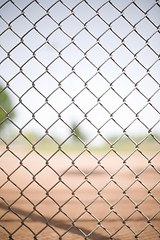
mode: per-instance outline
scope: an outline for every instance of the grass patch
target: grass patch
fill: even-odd
[[[85,146],[81,141],[61,142],[57,142],[57,143],[52,140],[49,140],[41,141],[37,144],[35,144],[35,149],[38,151],[52,152],[52,153],[58,150],[61,150],[67,153],[70,152],[81,152],[87,149],[92,152],[92,151],[101,152],[106,152],[110,150],[111,149],[113,149],[118,152],[131,152],[137,149],[141,150],[143,152],[155,152],[160,151],[160,144],[154,138],[150,136],[146,138],[141,136],[135,139],[134,138],[134,142],[129,139],[130,138],[125,137],[121,138],[118,140],[118,138],[110,138],[106,144],[100,145],[94,145],[90,144]]]
[[[156,152],[160,151],[160,142],[159,144],[160,139],[159,136],[139,136],[135,138],[131,138],[133,139],[133,141],[126,137],[126,136],[121,138],[119,137],[113,137],[105,140],[107,142],[101,145],[93,145],[91,142],[90,144],[84,143],[79,140],[72,141],[74,140],[64,142],[56,140],[54,141],[51,137],[39,139],[34,137],[31,135],[26,137],[30,140],[29,141],[24,138],[25,137],[20,137],[17,141],[12,143],[12,144],[17,146],[18,147],[23,151],[23,149],[28,152],[32,150],[35,150],[43,154],[43,152],[52,154],[58,150],[63,151],[67,153],[81,152],[85,150],[85,149],[90,151],[91,152],[107,152],[111,149],[112,149],[120,153],[124,152],[128,153],[133,151],[137,148],[141,151],[145,153],[146,152]],[[1,147],[5,144],[0,143]]]

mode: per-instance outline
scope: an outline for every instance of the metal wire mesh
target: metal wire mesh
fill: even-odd
[[[66,0],[50,1],[35,0],[31,1],[1,0],[1,57],[0,122],[0,149],[0,207],[1,211],[0,218],[0,235],[1,239],[81,239],[160,239],[159,221],[160,215],[160,183],[159,178],[160,134],[160,53],[160,6],[159,1],[130,0],[126,1],[107,0],[93,1],[70,1]],[[4,96],[10,96],[12,100],[11,106],[5,104]]]

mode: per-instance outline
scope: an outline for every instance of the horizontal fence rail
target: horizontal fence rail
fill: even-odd
[[[92,1],[88,0],[55,0],[51,1],[35,0],[22,1],[16,0],[0,0],[1,16],[0,20],[1,40],[0,117],[0,239],[120,239],[160,239],[160,103],[160,1],[130,0],[125,1],[107,0]]]

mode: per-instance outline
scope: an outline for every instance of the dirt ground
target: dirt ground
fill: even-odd
[[[52,156],[44,154],[44,157],[49,160],[48,162],[41,156],[34,152],[25,157],[20,150],[15,157],[11,152],[6,152],[0,159],[0,220],[0,239],[5,240],[9,239],[22,240],[38,239],[39,240],[62,239],[67,240],[78,239],[102,240],[113,239],[122,240],[143,239],[156,240],[160,239],[160,179],[159,174],[160,168],[159,153],[155,156],[148,155],[147,158],[138,152],[131,155],[123,154],[119,156],[114,153],[106,154],[98,152],[94,156],[87,152],[79,155],[78,153],[71,153],[67,155],[63,153],[58,153]],[[148,165],[148,160],[152,160]],[[19,159],[23,159],[22,163]]]

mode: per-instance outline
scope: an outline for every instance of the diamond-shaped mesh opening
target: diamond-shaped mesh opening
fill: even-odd
[[[63,175],[64,170],[70,169],[72,165],[72,159],[71,159],[67,156],[64,154],[61,153],[63,152],[57,152],[57,154],[55,154],[49,158],[49,162],[48,165],[57,172],[58,175]]]
[[[2,169],[6,170],[5,171],[8,175],[12,173],[14,170],[15,169],[19,167],[19,159],[10,152],[6,152],[6,153],[2,155],[0,160]]]
[[[96,105],[88,114],[88,118],[89,120],[93,119],[92,122],[94,125],[95,126],[99,129],[104,124],[106,120],[110,118],[110,116],[108,112],[104,107],[103,105]],[[96,119],[94,119],[95,114],[96,115],[98,115]]]
[[[25,137],[26,141],[28,141],[32,144],[36,143],[39,138],[41,138],[45,132],[44,127],[39,123],[38,123],[36,119],[32,119],[31,121],[27,122],[28,123],[24,125],[23,128],[23,136]],[[36,128],[40,129],[39,130],[39,133],[37,133],[33,130]]]
[[[62,208],[63,211],[71,218],[75,220],[75,219],[79,218],[79,217],[84,211],[84,205],[80,202],[82,201],[77,200],[79,199],[75,197],[73,198],[71,198]],[[76,207],[76,212],[75,210]]]
[[[37,211],[44,216],[46,216],[44,217],[48,220],[53,216],[59,211],[58,205],[50,198],[45,198],[43,201],[43,206],[42,204],[38,204],[36,208]],[[48,205],[50,205],[50,208],[48,208]]]
[[[89,204],[87,208],[88,212],[92,213],[93,217],[94,216],[93,218],[101,220],[110,212],[110,205],[106,203],[106,202],[103,198],[99,197],[97,198],[90,204]],[[99,205],[104,206],[100,209],[98,210],[101,210],[97,212],[97,210],[96,210],[98,206],[101,206]]]
[[[141,36],[142,34],[142,37],[146,40],[152,36],[156,31],[156,27],[150,22],[149,23],[145,17],[144,19],[143,19],[138,23],[136,27],[137,31]],[[149,30],[147,31],[143,30],[147,28],[146,27],[149,27]]]
[[[95,12],[93,8],[85,2],[83,1],[81,1],[80,4],[77,5],[74,11],[74,12],[77,18],[78,17],[84,24],[89,20],[95,15]],[[87,14],[84,13],[88,12],[87,13]]]
[[[32,213],[33,209],[33,205],[30,203],[29,202],[26,198],[22,196],[21,198],[17,199],[17,201],[13,204],[11,208],[12,208],[13,212],[16,212],[18,217],[19,217],[19,221],[20,219],[20,218],[24,220],[24,222],[28,220],[27,219],[31,211]],[[24,210],[24,206],[25,204],[26,208]]]
[[[97,165],[97,158],[93,155],[88,152],[83,152],[83,154],[81,154],[78,158],[74,158],[76,159],[74,160],[75,164],[83,173],[84,174],[89,174],[92,169],[94,169]]]
[[[29,49],[32,49],[30,50],[35,51],[45,43],[45,39],[35,30],[34,29],[28,33],[27,34],[26,36],[25,34],[24,41],[25,45],[27,45]],[[37,39],[37,42],[35,43],[34,39]]]
[[[12,32],[9,30],[3,32],[5,33],[2,35],[2,40],[4,41],[2,45],[2,46],[5,50],[9,52],[11,50],[12,50],[13,47],[19,43],[19,39],[17,35],[13,32]],[[12,41],[9,41],[8,37],[9,39],[9,36]]]
[[[96,73],[96,69],[93,64],[89,61],[85,59],[84,59],[75,67],[75,71],[78,76],[86,82],[87,81]],[[83,71],[80,70],[84,69],[83,70]]]
[[[94,233],[92,234],[92,229],[96,229],[97,225],[96,221],[87,211],[77,220],[75,226],[76,224],[76,228],[77,226],[81,232],[84,235],[82,236],[88,235],[88,237],[91,233],[92,235],[91,234],[91,238],[94,237]],[[90,223],[90,225],[87,230],[83,223],[85,221],[91,222]],[[96,237],[96,232],[95,235]]]
[[[102,227],[107,231],[105,232],[108,232],[110,236],[109,240],[113,234],[114,236],[114,232],[115,234],[117,230],[118,230],[123,226],[120,220],[121,220],[121,217],[119,215],[118,216],[114,210],[109,212],[108,211],[108,215],[107,213],[106,216],[102,222],[101,223]],[[115,224],[114,229],[111,224],[108,223],[112,222],[110,223],[115,222],[116,222],[116,226]]]
[[[81,92],[84,87],[84,85],[82,81],[77,75],[73,74],[72,74],[62,82],[62,88],[66,90],[70,97],[73,97],[71,98],[75,99],[76,95],[80,93],[78,92]],[[73,107],[73,106],[74,105],[70,106]]]
[[[154,62],[156,62],[158,57],[156,53],[153,52],[153,50],[146,46],[146,47],[141,50],[137,55],[137,57],[138,61],[143,62],[143,66],[148,69],[149,68],[153,65]],[[145,60],[147,59],[143,59],[144,54],[150,56],[148,61]]]
[[[157,91],[158,89],[158,85],[154,80],[152,77],[147,75],[148,76],[146,76],[139,82],[138,87],[138,88],[142,94],[146,96],[148,98],[152,97]],[[148,87],[151,85],[152,85],[152,88]]]
[[[66,136],[67,138],[69,131],[70,133],[70,129],[68,125],[60,119],[57,119],[53,122],[55,123],[51,125],[48,131],[50,136],[51,136],[52,139],[53,137],[53,141],[52,141],[54,144],[54,141],[58,142],[64,145],[68,139],[66,141]],[[65,135],[61,134],[64,133],[65,133]],[[56,130],[59,129],[59,131]]]
[[[156,239],[157,238],[159,237],[159,233],[158,234],[157,229],[159,232],[159,229],[157,228],[156,223],[154,223],[154,226],[156,226],[154,229],[152,226],[147,226],[147,228],[145,228],[145,232],[153,235],[151,236]],[[141,231],[139,237],[139,239],[143,239],[144,237],[144,231]]]
[[[91,48],[96,44],[96,41],[94,37],[85,29],[83,29],[75,38],[75,44],[84,52],[85,52]]]
[[[138,59],[135,59],[126,67],[125,72],[127,76],[133,83],[137,83],[138,82],[145,76],[146,76],[146,71],[142,64],[141,64],[136,60]]]
[[[74,167],[70,168],[63,176],[62,174],[62,180],[69,188],[74,190],[81,185],[84,181],[84,176],[82,172],[76,168],[72,168]],[[76,181],[73,182],[72,180],[72,176],[73,176],[77,177]]]
[[[72,66],[76,65],[83,57],[83,52],[74,44],[70,44],[67,48],[63,50],[62,55],[63,59],[69,64]]]
[[[17,231],[16,231],[13,236],[13,238],[15,238],[19,237],[19,235],[23,236],[23,232],[25,231],[26,235],[25,236],[29,238],[33,238],[34,235],[33,232],[30,231],[30,229],[28,229],[28,227],[21,225],[17,233]]]
[[[108,53],[104,48],[97,44],[97,45],[92,48],[88,53],[88,57],[96,67],[98,67],[105,62],[108,57],[109,59],[109,55]]]
[[[21,157],[23,159],[28,153],[32,151],[32,146],[30,142],[28,141],[29,140],[24,137],[26,136],[19,135],[19,136],[15,138],[14,142],[10,144],[9,149],[12,153],[19,158],[20,161]],[[21,146],[21,151],[19,151],[19,147]]]
[[[31,174],[35,175],[36,174],[44,167],[46,162],[45,161],[44,157],[40,156],[39,154],[35,152],[32,152],[24,158],[23,162],[23,166],[31,172]]]
[[[76,106],[77,104],[79,108],[85,113],[87,113],[93,106],[94,108],[94,104],[95,106],[97,102],[96,99],[96,98],[88,89],[84,89],[75,99]],[[87,97],[88,101],[88,103],[87,106],[85,101],[84,101]]]
[[[145,155],[147,158],[152,157],[158,152],[159,152],[160,143],[155,139],[151,136],[149,136],[145,138],[144,139],[139,146],[140,151],[145,152],[147,153]],[[145,149],[146,147],[146,151]]]
[[[52,200],[56,202],[58,206],[61,206],[65,204],[72,196],[72,192],[70,188],[66,185],[65,185],[63,181],[57,181],[56,183],[55,181],[52,187],[53,188],[49,190],[49,195]],[[60,213],[61,215],[61,212]]]
[[[20,73],[14,77],[10,83],[10,86],[13,92],[20,97],[27,91],[32,87],[32,83],[31,82],[24,74]],[[22,83],[20,84],[24,87],[23,88],[19,88],[19,83]]]
[[[108,60],[104,63],[100,69],[100,72],[102,75],[104,77],[111,83],[118,78],[121,74],[121,69],[119,65],[114,61],[111,59]]]
[[[90,204],[97,196],[97,192],[95,188],[89,183],[91,182],[85,181],[80,185],[79,186],[75,192],[76,196],[80,199],[83,204],[86,205]],[[83,194],[86,192],[86,193],[89,192],[89,196],[87,199],[86,194]],[[86,191],[86,187],[88,189],[87,192]]]
[[[121,1],[114,0],[84,1],[57,0],[53,1],[34,0],[32,1],[4,0],[1,3],[1,46],[0,50],[1,60],[0,101],[0,218],[1,222],[0,239],[38,239],[127,239],[158,239],[160,232],[159,224],[160,186],[159,182],[160,168],[159,160],[160,154],[160,63],[159,58],[160,42],[160,8],[159,1],[131,0]]]
[[[105,185],[106,183],[110,181],[110,174],[104,170],[106,169],[103,168],[103,166],[99,166],[88,174],[88,178],[89,182],[91,182],[98,190],[102,189]]]
[[[14,20],[17,16],[17,15],[21,14],[21,11],[11,2],[7,2],[3,7],[4,12],[3,10],[2,15],[2,16],[5,20],[5,21],[9,23],[10,22]],[[10,14],[8,14],[8,11],[12,13]]]
[[[112,5],[108,3],[106,3],[100,10],[101,17],[109,24],[110,23],[119,16],[119,11]],[[106,10],[109,14],[106,15],[105,12],[106,14]]]
[[[48,15],[49,16],[44,16],[37,24],[37,28],[40,33],[44,36],[49,36],[52,32],[58,28],[58,24]],[[42,2],[41,4],[43,4]]]
[[[115,49],[121,45],[121,40],[115,36],[117,35],[112,32],[114,31],[108,30],[100,39],[100,44],[107,50],[105,51],[111,52],[115,50]]]
[[[115,151],[108,151],[106,155],[105,152],[102,158],[101,156],[100,162],[102,166],[103,168],[104,166],[104,170],[110,174],[110,177],[112,177],[112,175],[120,169],[123,164],[123,159],[120,158],[118,154],[117,155]]]
[[[101,189],[100,193],[103,198],[107,204],[109,204],[111,210],[113,207],[113,205],[117,203],[117,199],[118,201],[122,196],[122,192],[123,192],[119,185],[118,186],[117,182],[111,179],[110,181],[106,182],[106,185]],[[113,190],[114,188],[114,192],[113,194]],[[115,214],[116,216],[116,213]]]
[[[129,218],[127,222],[127,224],[132,230],[132,232],[133,230],[135,234],[137,234],[143,230],[141,229],[144,229],[147,223],[147,218],[140,212],[142,211],[135,211]],[[135,222],[137,218],[139,220],[141,224],[140,223],[136,229],[136,227],[134,223],[134,220]]]
[[[1,70],[2,68],[1,73],[2,78],[4,78],[6,82],[10,80],[12,78],[17,75],[19,71],[18,67],[11,59],[7,58],[6,60],[1,63]],[[7,70],[10,69],[10,71]],[[7,73],[8,71],[8,75]]]
[[[135,204],[141,204],[139,203],[143,202],[144,198],[147,196],[148,192],[147,187],[146,189],[142,182],[137,180],[137,181],[135,180],[130,186],[127,190],[127,194],[130,198],[131,200],[135,202]],[[135,188],[137,192],[137,196],[135,196]]]
[[[71,69],[69,65],[62,60],[60,59],[56,59],[49,67],[49,71],[55,79],[56,79],[60,82],[62,80],[70,73],[71,73]],[[63,72],[62,70],[63,68]]]
[[[27,62],[32,56],[32,52],[22,44],[19,44],[11,53],[11,58],[15,60],[13,61],[18,64],[20,66],[21,66]],[[24,55],[20,54],[23,52]]]
[[[119,109],[115,112],[114,117],[114,118],[119,125],[124,129],[125,129],[134,121],[135,117],[135,112],[130,108],[129,108],[127,104],[122,104],[124,105],[120,106],[120,108],[117,108]]]
[[[154,199],[152,196],[148,196],[150,197],[146,198],[144,202],[139,206],[139,210],[146,216],[150,219],[151,218],[155,216],[157,212],[158,214],[159,210],[159,203],[155,200]],[[152,206],[151,208],[146,211],[146,206]]]
[[[118,237],[123,238],[124,234],[125,236],[126,240],[128,238],[129,239],[130,238],[134,238],[135,234],[133,231],[134,230],[132,230],[127,226],[129,225],[124,225],[123,227],[119,228],[119,230],[117,234],[116,233],[115,237],[120,236]]]
[[[54,32],[50,35],[49,34],[48,40],[50,45],[55,49],[57,49],[58,52],[64,49],[65,49],[65,47],[69,45],[70,41],[69,37],[63,32],[59,30],[59,27],[56,31],[52,31]]]
[[[28,19],[33,23],[37,22],[41,17],[45,15],[45,10],[42,8],[41,7],[38,3],[34,2],[30,3],[32,4],[29,4],[25,10],[25,13]],[[32,12],[32,14],[29,13]]]
[[[112,23],[112,28],[113,32],[119,36],[119,38],[121,38],[122,39],[132,31],[132,28],[130,24],[126,21],[125,20],[123,17],[119,17],[117,20]],[[118,27],[121,25],[121,28]]]
[[[156,109],[151,106],[153,105],[148,104],[150,105],[148,105],[143,109],[142,110],[139,115],[140,117],[140,119],[143,123],[147,129],[149,129],[153,127],[155,126],[153,125],[156,125],[159,120],[159,110],[158,113]],[[152,117],[154,114],[154,120]],[[147,115],[148,117],[148,118],[146,117]]]
[[[127,189],[135,180],[135,174],[133,173],[132,172],[128,166],[124,166],[124,167],[119,170],[119,171],[115,173],[114,178],[114,179],[123,189]],[[124,176],[122,179],[122,175]]]
[[[144,39],[139,38],[139,34],[138,36],[137,32],[134,32],[134,31],[130,33],[125,39],[125,43],[128,49],[134,54],[135,54],[141,50],[145,46],[145,42]],[[136,44],[134,44],[135,42],[136,40]]]
[[[123,68],[125,67],[132,61],[133,57],[133,53],[130,52],[126,47],[122,46],[120,46],[113,54],[113,58],[117,64]]]
[[[26,33],[32,29],[32,24],[28,19],[27,20],[25,16],[22,15],[20,16],[13,21],[12,26],[13,31],[21,37],[23,37]],[[21,28],[21,23],[23,26],[23,28]]]
[[[53,182],[57,182],[58,181],[58,177],[56,173],[56,172],[53,171],[52,168],[51,168],[47,166],[41,169],[40,170],[35,176],[36,181],[47,190],[51,189],[53,184]]]
[[[41,61],[42,64],[46,66],[47,66],[53,62],[58,56],[58,54],[56,50],[51,46],[47,44],[44,44],[43,46],[36,51],[36,56],[39,61]],[[48,79],[47,77],[46,80]]]
[[[78,20],[78,19],[73,16],[71,16],[67,18],[62,24],[62,28],[65,33],[71,37],[74,37],[82,28],[83,30],[83,24],[79,21]],[[71,27],[68,27],[69,26]]]
[[[108,79],[106,79],[100,74],[98,73],[90,79],[87,83],[88,87],[97,98],[101,97],[109,88],[109,84],[107,80]]]
[[[9,229],[7,230],[11,233],[16,231],[16,229],[19,229],[20,225],[21,227],[20,218],[15,214],[13,214],[15,213],[11,211],[3,217],[3,221],[4,229]],[[14,224],[10,224],[9,226],[8,221],[9,220],[14,222]]]
[[[125,9],[124,14],[127,19],[132,25],[134,25],[140,21],[143,17],[144,16],[142,11],[140,10],[142,9],[137,8],[136,5],[132,4],[130,6]]]
[[[137,174],[139,174],[142,170],[143,172],[143,170],[146,166],[147,168],[148,160],[139,150],[137,150],[133,152],[134,153],[129,156],[129,158],[128,156],[126,160],[127,164],[133,171],[134,172]],[[139,164],[137,165],[136,163],[138,162]]]
[[[36,112],[35,117],[37,119],[43,119],[40,122],[40,124],[46,128],[47,129],[52,125],[53,121],[53,119],[57,119],[58,118],[57,113],[50,105],[51,104],[46,104]],[[48,113],[50,116],[50,118],[47,117]]]
[[[50,227],[52,230],[52,234],[54,234],[54,237],[63,236],[66,236],[64,235],[68,232],[72,234],[70,235],[74,234],[74,233],[76,229],[74,229],[71,225],[72,222],[70,218],[66,216],[64,212],[61,211],[49,221],[50,225]],[[53,233],[56,232],[56,235]],[[78,229],[77,232],[79,232]],[[58,233],[58,236],[57,235]]]
[[[94,18],[89,21],[87,25],[87,30],[88,28],[89,33],[91,33],[94,38],[99,38],[108,28],[105,23],[102,19],[96,16]],[[98,28],[94,28],[97,26],[98,26]]]
[[[38,78],[45,72],[45,68],[43,67],[41,63],[33,58],[23,66],[23,73],[32,81],[36,80]]]
[[[15,171],[10,177],[10,180],[15,184],[19,186],[19,188],[23,189],[26,186],[32,181],[32,176],[24,167],[20,167],[16,169],[16,173]],[[24,179],[22,180],[20,182],[20,179]]]
[[[68,8],[61,2],[55,2],[50,9],[50,16],[58,23],[62,21],[64,20],[62,19],[64,19],[70,15],[70,12]]]
[[[129,196],[125,196],[121,199],[120,199],[119,203],[114,206],[114,211],[116,211],[120,217],[123,217],[121,218],[125,219],[132,214],[135,210],[135,206],[133,202],[127,197]],[[124,207],[127,206],[127,208]]]
[[[13,204],[13,202],[15,202],[18,198],[19,200],[20,195],[20,191],[17,186],[7,179],[8,181],[2,186],[1,187],[1,198],[3,202],[4,204],[5,202],[5,208],[3,204],[1,205],[2,209],[3,210],[8,213],[9,212],[8,210],[8,206],[9,204]],[[4,215],[6,214],[2,215],[2,216],[6,216]],[[6,206],[7,204],[7,208]]]

